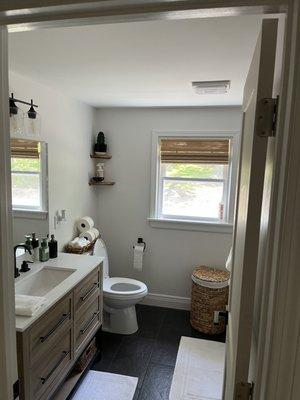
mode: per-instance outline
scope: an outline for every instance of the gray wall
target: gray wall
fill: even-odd
[[[48,143],[49,194],[49,233],[54,233],[59,241],[60,247],[73,238],[76,233],[74,229],[74,223],[80,216],[89,215],[96,219],[96,190],[88,185],[89,176],[94,168],[93,161],[89,158],[91,147],[93,128],[93,108],[45,85],[35,82],[17,74],[10,72],[10,91],[14,93],[17,98],[28,99],[33,98],[38,105],[42,121],[42,134],[40,139]],[[24,231],[33,231],[32,226],[37,222],[33,220],[15,219],[14,228],[14,241],[18,242]],[[67,209],[67,222],[60,224],[55,231],[53,219],[56,210]],[[35,230],[39,232],[41,221],[39,221]]]
[[[98,109],[95,120],[95,130],[103,130],[106,135],[112,158],[106,162],[106,176],[116,181],[115,186],[98,188],[98,201],[97,210],[100,230],[107,245],[109,254],[111,276],[122,276],[136,278],[145,282],[152,293],[184,297],[190,297],[190,274],[194,267],[200,264],[205,264],[223,267],[228,254],[232,239],[232,234],[198,232],[152,228],[147,219],[150,215],[151,133],[153,129],[162,130],[228,130],[239,131],[241,127],[241,112],[239,108],[137,108]],[[132,247],[139,235],[147,242],[148,248],[144,258],[144,267],[142,272],[135,271],[132,267]]]

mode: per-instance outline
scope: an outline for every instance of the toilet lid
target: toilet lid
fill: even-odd
[[[131,295],[139,294],[147,292],[147,287],[144,283],[134,279],[119,277],[112,278],[108,278],[104,279],[103,285],[103,289],[104,293],[112,295],[122,295],[125,297]]]

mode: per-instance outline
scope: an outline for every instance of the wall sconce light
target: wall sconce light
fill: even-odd
[[[30,108],[28,112],[27,113],[28,118],[25,118],[25,131],[27,136],[40,136],[41,121],[40,116],[34,108],[33,100],[31,98]]]
[[[11,96],[9,99],[9,103],[10,121],[10,132],[12,136],[17,136],[17,137],[24,134],[24,114],[22,110],[16,105],[16,99],[14,99],[13,92]]]
[[[10,122],[10,131],[11,135],[16,137],[25,135],[27,136],[36,137],[40,136],[41,124],[41,119],[39,114],[35,110],[38,106],[31,101],[30,103],[19,99],[14,98],[13,92],[9,98]],[[31,106],[30,107],[26,115],[15,103],[19,103]]]
[[[66,222],[67,218],[66,220],[66,210],[60,210],[59,212],[58,210],[54,216],[54,229],[56,229],[58,224],[63,223],[61,222]]]

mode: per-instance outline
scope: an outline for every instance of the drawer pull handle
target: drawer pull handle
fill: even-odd
[[[96,289],[97,288],[99,287],[99,283],[97,282],[95,283],[93,283],[93,285],[84,296],[81,297],[81,301],[84,302]]]
[[[65,322],[65,320],[70,319],[71,315],[71,312],[68,313],[63,315],[59,322],[44,336],[40,337],[40,342],[43,343]]]
[[[83,329],[80,330],[81,335],[83,335],[89,328],[92,324],[96,317],[98,317],[99,313],[99,311],[94,313],[92,318],[91,319],[86,325]]]
[[[62,355],[59,360],[52,369],[46,377],[41,377],[41,383],[44,385],[48,380],[54,372],[64,360],[70,353],[70,351],[64,351],[63,350]]]

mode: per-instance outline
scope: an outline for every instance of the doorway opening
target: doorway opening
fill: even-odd
[[[274,39],[273,65],[279,68],[281,60],[276,51],[277,37],[270,27],[264,37],[260,35],[263,17],[252,16],[218,19],[108,25],[42,30],[38,37],[31,32],[10,34],[10,91],[20,97],[31,92],[37,99],[43,114],[41,139],[49,143],[49,176],[49,209],[45,210],[50,225],[59,203],[65,200],[67,209],[76,215],[77,205],[72,208],[67,186],[63,189],[65,171],[69,183],[77,178],[88,180],[86,172],[81,177],[78,158],[87,156],[80,148],[89,151],[95,131],[104,129],[117,162],[107,167],[107,173],[116,180],[121,192],[97,192],[91,187],[86,200],[90,208],[102,206],[96,217],[110,245],[110,257],[114,274],[137,277],[131,270],[127,242],[124,243],[124,252],[117,255],[121,238],[125,238],[130,224],[140,226],[139,215],[146,220],[146,231],[153,230],[153,238],[149,234],[153,258],[148,260],[149,270],[143,269],[143,278],[152,289],[147,304],[138,307],[139,335],[121,338],[111,333],[103,334],[103,358],[95,367],[107,371],[131,375],[131,364],[141,376],[136,396],[141,399],[163,392],[167,400],[178,346],[178,336],[202,337],[188,325],[188,311],[173,311],[168,309],[172,301],[176,308],[187,308],[192,267],[202,263],[223,268],[232,243],[244,238],[238,249],[244,249],[248,226],[237,224],[239,197],[235,199],[235,189],[244,178],[254,190],[255,182],[242,173],[243,165],[238,166],[243,145],[248,156],[247,166],[254,161],[252,149],[259,145],[251,136],[247,144],[240,139],[242,127],[254,131],[256,101],[273,96],[276,89],[272,82],[260,92],[260,67],[250,92],[244,92],[248,97],[242,109],[244,87],[256,45],[259,40],[257,67],[265,44]],[[164,138],[190,138],[195,134],[198,141],[222,137],[222,132],[236,139],[236,146],[231,146],[231,162],[213,165],[212,175],[191,176],[188,171],[196,162],[163,162],[162,175],[157,174],[158,164],[151,166],[151,143],[155,129]],[[227,94],[199,95],[192,92],[192,82],[230,80],[230,88]],[[246,296],[239,291],[243,283],[241,274],[236,291],[237,297],[231,298],[231,306],[238,303],[237,318],[230,322],[237,335],[241,335],[240,326],[234,326]],[[191,255],[189,260],[180,257],[182,247],[174,257],[177,238],[172,242],[172,237],[180,234],[186,242],[194,241],[185,251]],[[272,163],[274,155],[266,137],[265,146],[257,161]],[[271,199],[264,196],[264,183],[270,183],[263,174],[256,184],[262,189],[258,194],[269,205]],[[254,302],[256,271],[250,271],[247,280],[253,284],[248,293]],[[73,124],[79,117],[85,130],[85,138],[75,134],[77,127]],[[197,24],[207,31],[201,35],[203,48],[197,50]],[[235,336],[228,355],[237,355],[242,351],[235,346],[239,341]],[[173,359],[172,366],[158,361],[164,352]],[[244,37],[243,45],[238,48],[233,42],[239,31]],[[239,213],[248,212],[248,193],[241,206]],[[57,231],[62,243],[71,231]],[[170,269],[174,262],[175,257],[185,269]],[[209,255],[197,249],[200,243],[211,250]],[[199,198],[203,212],[200,217],[190,210],[199,208]],[[214,165],[225,165],[220,178],[214,175],[220,173]],[[113,348],[105,360],[105,345]],[[88,36],[95,38],[106,38],[101,42],[87,40]],[[230,368],[236,363],[248,362],[229,359]],[[208,194],[211,185],[220,191]],[[217,196],[216,207],[208,207]],[[171,241],[169,249],[165,247],[164,240]],[[69,157],[77,149],[76,160]],[[242,265],[244,256],[243,252],[238,254]],[[253,348],[251,340],[243,345]],[[233,373],[231,383],[239,379]],[[258,240],[253,245],[258,254]],[[138,366],[142,360],[147,369]],[[72,106],[65,100],[72,97]],[[175,281],[168,279],[171,271]],[[196,186],[204,182],[200,191]],[[76,109],[76,119],[71,117]],[[149,136],[140,135],[145,130]],[[180,288],[180,280],[186,284]],[[85,163],[88,169],[94,166]],[[272,25],[271,19],[265,25]],[[172,182],[164,185],[158,182]],[[244,44],[248,37],[248,47]],[[143,68],[138,68],[142,60]],[[139,211],[137,204],[143,205]]]

